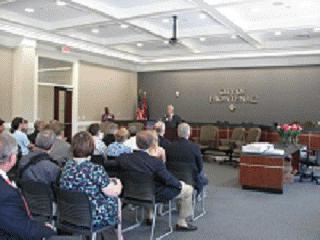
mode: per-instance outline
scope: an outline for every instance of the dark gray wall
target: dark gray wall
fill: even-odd
[[[163,116],[167,104],[172,104],[175,106],[176,112],[187,121],[194,122],[202,122],[227,121],[235,123],[242,122],[252,122],[264,124],[270,124],[274,122],[301,121],[311,120],[316,121],[320,120],[320,66],[310,66],[306,67],[257,68],[247,69],[228,69],[206,70],[158,72],[139,73],[138,78],[138,88],[147,92],[150,109],[150,115],[152,119],[157,119]],[[209,104],[209,95],[216,95],[221,88],[241,88],[246,89],[249,95],[256,95],[259,97],[258,104],[236,104],[237,110],[231,113],[228,108],[228,104]],[[176,90],[180,92],[180,97],[176,99],[175,94]]]

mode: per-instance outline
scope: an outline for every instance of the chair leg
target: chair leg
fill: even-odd
[[[136,222],[135,224],[128,227],[122,230],[122,233],[124,233],[135,229],[136,228],[141,226],[144,219],[144,208],[142,207],[137,207],[136,210]],[[141,218],[139,221],[139,217],[138,210],[141,209]]]
[[[200,218],[204,216],[206,214],[205,205],[205,191],[204,188],[200,194],[200,199],[201,197],[200,202],[201,211],[198,216],[197,214],[196,216],[197,206],[197,201],[198,203],[196,193],[193,195],[193,211],[192,220],[195,221]]]
[[[152,226],[151,231],[150,240],[153,240],[154,238],[155,227],[157,214],[158,204],[155,204],[154,206],[153,213]]]
[[[91,240],[96,240],[97,238],[97,233],[92,233]]]
[[[168,223],[169,231],[168,231],[165,233],[156,238],[156,240],[160,240],[169,235],[173,232],[172,221],[172,201],[170,200],[168,204],[169,205],[168,216]],[[154,232],[153,234],[154,237]],[[154,229],[152,230],[154,231]]]

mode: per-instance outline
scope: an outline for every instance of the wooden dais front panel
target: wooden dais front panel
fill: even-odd
[[[282,158],[278,158],[269,156],[241,156],[240,161],[240,174],[239,179],[242,186],[246,188],[253,188],[278,192],[283,193],[283,181],[284,161]]]

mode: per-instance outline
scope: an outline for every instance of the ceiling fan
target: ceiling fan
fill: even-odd
[[[172,38],[169,39],[169,43],[172,45],[176,45],[178,43],[177,34],[177,17],[175,14],[173,17],[172,15],[173,23],[173,33]]]

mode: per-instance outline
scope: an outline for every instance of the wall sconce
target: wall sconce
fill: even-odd
[[[177,90],[175,94],[177,99],[178,98],[180,97],[180,92],[178,91]]]

